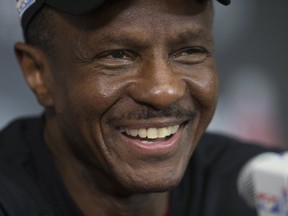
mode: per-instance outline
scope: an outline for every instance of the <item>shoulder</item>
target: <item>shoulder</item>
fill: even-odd
[[[0,215],[2,214],[1,210],[5,212],[5,215],[14,216],[22,215],[23,216],[37,215],[50,216],[54,215],[44,200],[35,183],[35,177],[32,173],[33,168],[33,159],[28,139],[37,140],[34,133],[38,134],[42,131],[41,120],[40,118],[26,118],[17,120],[11,123],[0,132]]]
[[[205,158],[205,163],[215,164],[220,163],[224,165],[232,164],[237,164],[241,165],[254,156],[261,153],[269,151],[278,151],[275,149],[269,148],[262,145],[258,143],[254,143],[241,140],[236,138],[223,135],[216,134],[210,133],[206,133],[202,138],[197,148],[196,152],[199,158]]]
[[[50,208],[44,201],[40,194],[35,187],[30,179],[20,170],[15,169],[1,163],[0,164],[0,214],[2,213],[1,211],[5,212],[5,215],[12,216],[19,216],[17,215],[26,216],[34,215],[37,216],[54,216],[54,215]]]
[[[19,135],[24,133],[28,128],[35,127],[39,126],[39,124],[42,120],[42,118],[38,117],[24,117],[26,118],[22,118],[16,119],[12,121],[5,127],[0,131],[0,141],[2,142],[7,139],[18,140],[16,139],[18,138],[14,136],[14,139],[13,139],[13,135],[17,134]]]
[[[196,176],[195,184],[197,184],[198,197],[202,203],[200,209],[201,215],[214,216],[228,216],[232,215],[236,216],[248,215],[255,216],[256,214],[255,210],[248,207],[240,197],[239,197],[237,189],[237,180],[239,172],[243,166],[247,163],[248,160],[257,155],[269,151],[277,151],[277,149],[268,148],[256,143],[251,143],[230,137],[208,133],[203,136],[195,152],[190,163],[190,166],[187,171],[189,173],[186,177],[186,181],[190,182]]]
[[[7,163],[22,163],[29,154],[29,144],[28,139],[30,137],[35,140],[34,136],[39,136],[40,132],[42,135],[42,123],[41,118],[34,118],[26,118],[18,119],[12,122],[8,125],[2,130],[0,132],[0,161]]]

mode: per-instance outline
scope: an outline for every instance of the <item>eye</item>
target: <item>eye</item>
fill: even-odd
[[[129,60],[129,56],[124,52],[126,51],[121,51],[122,50],[118,51],[114,51],[107,53],[103,56],[101,57],[104,57],[114,59],[126,59],[128,58]]]
[[[124,50],[115,50],[111,51],[105,52],[97,56],[98,62],[103,65],[111,66],[116,67],[124,66],[128,65],[133,64],[136,59],[136,54],[130,51]]]
[[[124,50],[117,50],[113,51],[109,51],[101,54],[98,58],[103,59],[107,59],[119,61],[124,60],[131,60],[131,62],[134,58],[135,60],[135,54],[130,51]]]
[[[179,51],[172,55],[172,59],[177,62],[185,64],[195,64],[204,62],[209,55],[209,53],[205,48],[199,47],[191,47],[193,48],[189,48],[183,49]]]

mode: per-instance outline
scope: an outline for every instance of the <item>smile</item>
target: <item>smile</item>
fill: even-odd
[[[150,157],[151,156],[170,155],[176,152],[179,147],[182,134],[186,127],[187,121],[182,120],[174,123],[166,123],[162,122],[162,124],[158,122],[154,124],[150,122],[149,126],[138,122],[139,127],[137,129],[134,122],[134,126],[123,126],[117,131],[119,131],[122,138],[129,147],[128,148],[130,152],[133,152],[138,155],[138,157],[146,155]]]
[[[169,137],[169,136],[174,134],[177,133],[178,130],[180,125],[174,125],[165,127],[158,128],[154,127],[148,128],[142,128],[136,129],[124,128],[122,131],[122,133],[126,134],[129,136],[131,136],[137,138],[154,140],[156,139]]]

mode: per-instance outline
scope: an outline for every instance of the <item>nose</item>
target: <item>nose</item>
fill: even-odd
[[[181,75],[173,70],[171,66],[168,61],[163,60],[161,61],[154,60],[142,65],[141,69],[137,75],[137,78],[130,89],[130,94],[134,101],[143,104],[150,106],[156,109],[162,109],[168,107],[177,102],[184,96],[185,92],[185,82],[181,79]]]

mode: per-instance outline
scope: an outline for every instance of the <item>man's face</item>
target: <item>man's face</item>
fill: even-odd
[[[174,186],[180,181],[189,160],[198,142],[214,113],[218,88],[213,55],[213,45],[211,29],[212,13],[210,6],[193,1],[164,1],[138,0],[115,3],[112,7],[109,2],[96,12],[83,17],[69,18],[56,15],[58,33],[57,64],[51,64],[52,78],[50,91],[53,98],[57,122],[61,130],[52,132],[60,134],[61,141],[68,149],[71,155],[96,173],[103,173],[106,177],[107,182],[112,181],[131,191],[157,191],[166,190]]]

